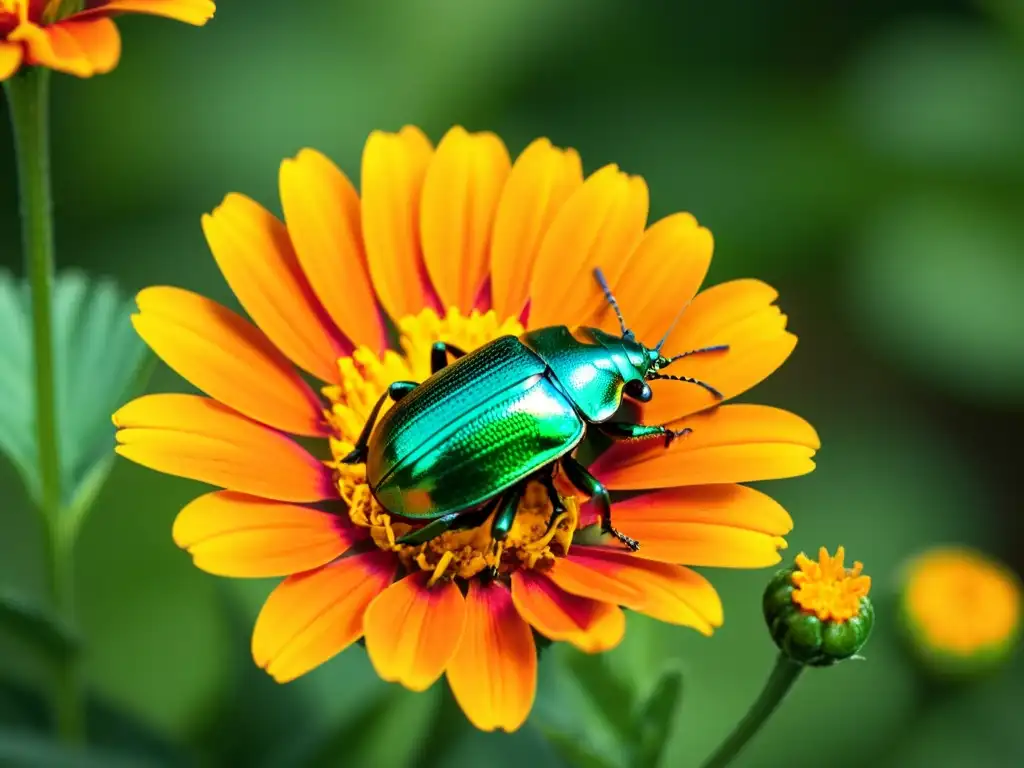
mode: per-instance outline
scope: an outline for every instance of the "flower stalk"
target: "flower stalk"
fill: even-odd
[[[25,271],[31,294],[36,434],[40,483],[35,498],[45,522],[50,596],[56,611],[71,625],[73,607],[73,543],[61,524],[61,485],[55,385],[55,367],[51,308],[54,276],[54,244],[49,146],[49,70],[33,66],[4,82],[15,141]],[[57,658],[54,679],[54,705],[58,730],[62,740],[71,743],[80,741],[84,735],[81,685],[77,660],[72,653]]]
[[[784,653],[780,653],[770,677],[758,698],[732,732],[704,764],[704,768],[722,768],[730,763],[767,721],[780,704],[799,677],[804,667],[791,659]]]

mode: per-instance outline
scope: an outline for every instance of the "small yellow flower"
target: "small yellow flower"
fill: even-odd
[[[782,651],[794,661],[813,666],[826,666],[856,655],[867,640],[873,626],[874,612],[868,596],[871,584],[870,577],[862,575],[863,565],[856,561],[851,569],[844,566],[845,550],[839,546],[834,557],[822,546],[817,562],[802,553],[797,556],[793,567],[778,572],[769,584],[764,594],[764,612],[773,638]]]
[[[756,280],[735,280],[698,293],[712,257],[712,234],[683,212],[648,225],[648,190],[643,180],[609,165],[585,178],[578,154],[539,138],[513,161],[499,137],[454,127],[435,148],[420,130],[408,126],[397,133],[373,132],[363,151],[360,191],[325,155],[305,149],[279,168],[283,221],[251,199],[232,193],[202,223],[217,265],[253,323],[199,294],[158,286],[140,292],[134,327],[160,357],[209,397],[175,394],[143,396],[117,411],[118,453],[147,467],[220,487],[188,504],[174,523],[174,539],[207,572],[236,577],[287,577],[270,595],[255,625],[252,649],[256,662],[281,683],[301,676],[364,636],[369,658],[382,678],[422,691],[444,675],[468,718],[479,728],[515,730],[526,720],[536,692],[536,633],[594,653],[618,645],[626,628],[622,606],[709,635],[724,621],[721,600],[710,582],[688,566],[751,568],[776,564],[792,522],[781,505],[743,483],[811,472],[819,437],[806,421],[788,412],[760,405],[720,403],[754,387],[786,360],[796,344],[772,288]],[[345,462],[380,396],[396,381],[423,381],[431,375],[431,348],[439,340],[470,352],[499,339],[550,326],[596,326],[619,333],[618,323],[593,276],[603,269],[637,338],[657,341],[685,307],[663,347],[680,358],[674,371],[714,384],[721,396],[673,381],[652,381],[653,400],[637,405],[640,422],[693,430],[683,439],[619,443],[587,468],[610,491],[647,491],[613,503],[616,526],[642,544],[638,553],[581,531],[597,534],[595,510],[558,474],[551,480],[564,510],[555,515],[549,488],[530,482],[506,539],[496,542],[487,521],[419,543],[402,542],[422,522],[390,513],[369,489],[366,464]],[[316,458],[287,435],[305,436],[320,444]],[[709,345],[729,348],[725,354],[684,355]],[[501,376],[500,359],[477,375]]]
[[[918,656],[931,668],[940,674],[957,675],[982,671],[997,665],[1009,655],[1021,630],[1022,595],[1019,579],[1004,566],[979,552],[962,547],[945,547],[930,550],[916,557],[907,568],[901,603],[904,622]]]
[[[835,556],[830,557],[826,548],[820,548],[818,561],[810,560],[804,553],[800,553],[795,560],[798,570],[791,576],[794,589],[792,600],[806,612],[815,614],[819,620],[844,622],[859,614],[861,598],[866,597],[871,587],[870,577],[861,575],[863,564],[856,561],[851,569],[844,568],[845,549],[840,546]]]
[[[121,43],[118,29],[110,17],[123,13],[139,13],[166,17],[198,26],[204,24],[214,15],[215,7],[212,0],[87,0],[79,11],[75,9],[83,3],[62,3],[57,0],[0,0],[0,81],[8,79],[24,65],[45,67],[82,77],[110,72],[120,59]]]

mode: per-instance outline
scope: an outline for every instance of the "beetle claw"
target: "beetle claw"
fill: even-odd
[[[367,451],[365,448],[356,448],[340,460],[340,463],[347,464],[365,463]]]
[[[667,430],[665,434],[665,447],[668,448],[675,439],[687,436],[692,432],[691,428],[687,427],[679,430]]]
[[[640,543],[636,540],[626,535],[614,528],[611,528],[604,532],[609,533],[627,547],[630,551],[634,552],[638,551],[640,547]]]

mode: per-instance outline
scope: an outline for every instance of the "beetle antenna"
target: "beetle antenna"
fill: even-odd
[[[682,376],[663,374],[659,373],[649,378],[656,380],[675,380],[698,385],[720,400],[724,399],[724,395],[718,390],[709,384],[698,379],[686,376]]]
[[[695,355],[706,353],[724,352],[729,350],[729,345],[725,344],[719,344],[692,350],[676,355],[668,359],[667,365],[681,359]]]
[[[660,353],[663,346],[678,323],[683,313],[689,305],[689,302],[679,310],[663,336],[654,348],[655,351]]]
[[[594,274],[605,298],[613,310],[619,323],[622,336],[628,338],[632,338],[634,334],[627,326],[620,308],[611,290],[601,269],[598,267],[594,269]]]

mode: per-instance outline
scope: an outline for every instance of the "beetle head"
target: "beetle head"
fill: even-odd
[[[624,381],[624,393],[632,399],[645,403],[652,399],[653,393],[647,382],[651,380],[674,380],[699,385],[719,399],[723,396],[718,390],[704,382],[690,377],[664,374],[660,371],[680,359],[698,354],[728,351],[729,345],[721,344],[704,347],[670,357],[664,356],[661,351],[686,308],[682,307],[658,343],[652,349],[637,340],[626,324],[620,308],[600,268],[596,268],[594,274],[607,301],[613,310],[620,325],[621,338],[597,329],[590,329],[593,336],[609,349],[621,350],[626,364],[620,358],[617,364]]]

